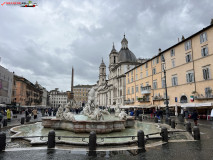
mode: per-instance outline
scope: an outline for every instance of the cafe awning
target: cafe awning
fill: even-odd
[[[181,105],[181,107],[186,108],[192,108],[205,107],[209,107],[213,106],[213,103],[212,102],[208,102],[206,103],[186,103]]]

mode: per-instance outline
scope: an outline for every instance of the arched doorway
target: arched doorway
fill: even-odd
[[[187,103],[187,98],[184,94],[182,97],[181,95],[180,102],[181,103]]]

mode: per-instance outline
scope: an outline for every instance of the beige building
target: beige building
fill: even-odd
[[[88,99],[88,93],[93,86],[94,85],[77,85],[73,87],[74,97],[74,98],[76,102],[79,106],[83,106],[87,103]]]
[[[196,107],[203,114],[209,114],[212,107],[213,101],[213,96],[212,92],[213,86],[213,78],[212,80],[213,72],[213,23],[207,27],[201,30],[187,38],[182,37],[181,41],[167,49],[162,52],[160,48],[158,54],[146,62],[134,68],[126,73],[126,100],[127,98],[126,105],[141,106],[145,108],[157,107],[165,107],[165,83],[164,68],[166,72],[166,81],[168,94],[168,98],[169,106],[173,108],[173,112],[177,115],[180,111],[180,107]]]

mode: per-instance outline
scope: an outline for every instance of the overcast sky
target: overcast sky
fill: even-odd
[[[129,44],[129,48],[137,57],[146,58],[150,58],[158,53],[159,47],[163,50],[177,43],[179,38],[183,35],[187,37],[209,25],[212,17],[213,19],[213,5],[212,0],[44,0],[37,1],[38,6],[34,8],[29,8],[10,6],[6,5],[0,6],[0,49],[1,65],[18,75],[24,77],[34,83],[37,81],[48,90],[58,88],[63,91],[70,90],[71,68],[74,67],[75,71],[74,84],[95,84],[98,79],[98,71],[102,56],[107,67],[109,64],[109,54],[112,48],[112,44],[114,41],[116,50],[119,51],[121,47],[120,43],[125,32]],[[1,3],[9,1],[1,0]]]

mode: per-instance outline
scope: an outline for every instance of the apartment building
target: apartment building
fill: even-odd
[[[43,93],[42,88],[41,88],[36,84],[31,83],[30,81],[23,77],[22,77],[15,75],[14,74],[13,83],[12,101],[12,102],[14,105],[27,106],[41,105],[42,101],[42,95]]]
[[[58,107],[66,105],[68,102],[68,93],[66,92],[61,91],[61,93],[58,88],[54,88],[56,89],[50,91],[49,94],[49,100],[50,106],[54,108],[58,108]]]
[[[73,87],[74,97],[75,100],[78,106],[85,106],[86,102],[87,104],[88,98],[88,93],[90,90],[94,85],[77,85]]]
[[[11,104],[12,86],[13,86],[13,73],[7,70],[7,69],[0,65],[0,104]]]
[[[126,73],[126,105],[130,105],[141,106],[145,108],[158,107],[165,107],[166,102],[165,89],[165,79],[166,81],[168,96],[168,102],[170,107],[174,107],[176,116],[180,111],[180,107],[194,107],[203,109],[204,114],[209,114],[211,108],[213,103],[213,93],[212,95],[213,84],[213,24],[210,25],[187,38],[182,37],[182,40],[176,44],[163,51],[162,52],[160,48],[158,54],[146,62],[134,68]]]

